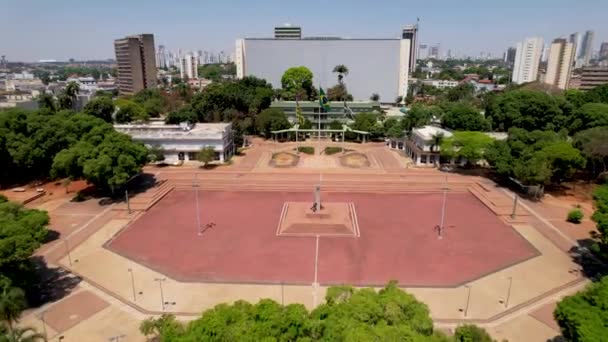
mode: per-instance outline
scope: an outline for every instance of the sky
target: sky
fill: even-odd
[[[156,45],[164,45],[172,51],[183,50],[234,51],[235,39],[247,37],[272,37],[274,26],[288,22],[302,26],[303,36],[335,36],[357,38],[398,38],[403,25],[415,23],[420,17],[420,42],[432,45],[439,43],[442,55],[450,48],[453,53],[477,56],[482,51],[501,57],[506,48],[527,37],[540,36],[547,42],[559,37],[566,37],[573,32],[595,31],[594,49],[603,41],[608,41],[608,0],[386,0],[310,0],[304,1],[282,0],[105,0],[0,0],[0,55],[6,55],[9,61],[36,61],[42,59],[66,60],[72,58],[77,60],[114,58],[113,40],[130,34],[154,33]]]

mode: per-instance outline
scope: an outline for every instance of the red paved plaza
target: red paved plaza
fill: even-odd
[[[444,239],[438,239],[434,227],[439,224],[442,198],[440,193],[418,194],[323,193],[323,202],[351,202],[355,204],[361,237],[319,237],[318,282],[324,284],[381,285],[392,279],[409,286],[456,286],[534,256],[538,253],[524,238],[501,221],[475,197],[468,193],[448,193]],[[238,283],[271,283],[310,284],[315,280],[315,237],[276,236],[278,222],[284,202],[312,201],[312,193],[271,192],[219,192],[199,191],[199,198],[202,226],[212,221],[216,225],[205,231],[201,237],[197,235],[194,191],[180,191],[174,190],[115,238],[109,245],[109,249],[178,280],[190,281]]]

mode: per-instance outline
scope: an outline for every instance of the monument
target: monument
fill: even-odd
[[[355,205],[351,202],[321,202],[321,189],[320,185],[316,185],[314,189],[312,207],[309,203],[303,202],[285,202],[281,214],[278,225],[277,232],[277,236],[312,236],[359,237],[360,235],[356,214]]]

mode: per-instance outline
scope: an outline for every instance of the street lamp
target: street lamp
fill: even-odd
[[[196,225],[197,235],[200,236],[202,235],[200,217],[199,199],[198,190],[197,173],[195,173],[194,176],[194,181],[193,185],[195,193],[195,198],[196,218]]]
[[[166,281],[166,278],[155,278],[154,281],[156,281],[159,283],[160,295],[161,299],[161,303],[162,311],[166,310],[165,309],[165,304],[163,291],[162,282]]]
[[[472,287],[469,285],[465,285],[465,289],[466,287],[468,289],[467,293],[467,297],[466,304],[464,312],[464,316],[467,317],[468,312],[470,303],[471,289]]]
[[[64,244],[66,248],[68,259],[70,267],[72,267],[72,261],[70,251],[69,245],[67,240],[65,239],[63,239]]]
[[[136,301],[136,294],[134,282],[134,274],[132,269],[130,268],[128,268],[128,272],[130,273],[132,289],[133,300]]]
[[[508,308],[511,295],[512,281],[513,280],[512,277],[508,277],[509,284],[508,287],[507,294],[505,302],[505,308]]]

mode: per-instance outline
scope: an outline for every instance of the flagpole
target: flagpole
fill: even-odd
[[[319,96],[319,110],[318,127],[318,142],[320,142],[320,131],[321,123],[320,125],[321,117],[321,106],[320,93],[321,89],[320,87]]]

